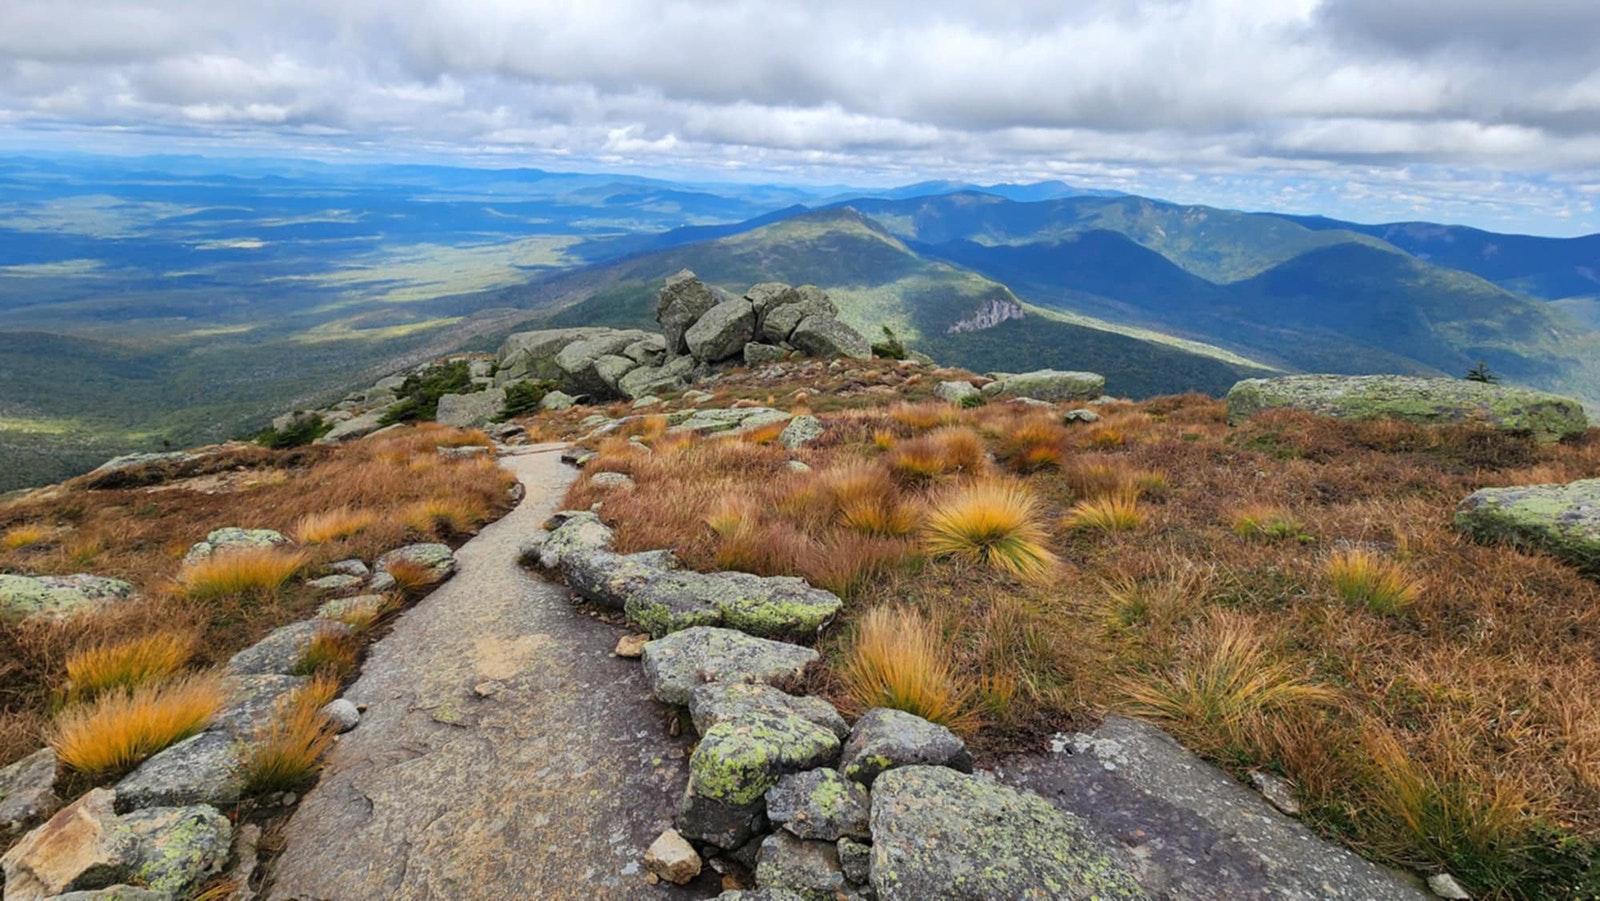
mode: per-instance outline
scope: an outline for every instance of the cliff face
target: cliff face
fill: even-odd
[[[992,328],[1008,320],[1022,320],[1026,314],[1018,302],[996,298],[989,301],[969,316],[951,325],[946,330],[947,334],[954,334],[979,331]]]

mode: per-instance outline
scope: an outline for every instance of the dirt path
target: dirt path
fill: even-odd
[[[621,898],[647,891],[657,898],[704,898],[717,893],[709,874],[693,889],[646,888],[641,860],[646,847],[669,824],[685,778],[686,741],[665,736],[663,708],[648,696],[638,664],[609,655],[621,631],[574,611],[565,590],[518,567],[517,547],[555,508],[573,475],[552,447],[502,461],[526,485],[526,501],[460,549],[458,575],[403,616],[390,635],[377,644],[347,698],[368,706],[364,719],[331,753],[322,779],[286,826],[287,847],[273,869],[269,897],[276,899],[435,898]]]

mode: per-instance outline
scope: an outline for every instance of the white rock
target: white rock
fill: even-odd
[[[357,727],[361,719],[361,714],[354,703],[344,698],[339,698],[324,706],[321,711],[326,717],[337,733],[345,733]]]

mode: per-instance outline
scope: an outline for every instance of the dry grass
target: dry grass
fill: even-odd
[[[160,631],[136,638],[110,643],[103,643],[77,651],[66,659],[65,667],[68,678],[68,699],[75,701],[85,700],[114,689],[130,690],[140,685],[165,679],[182,669],[195,655],[198,648],[198,635],[189,631]]]
[[[12,527],[0,535],[0,549],[13,551],[41,544],[51,536],[51,531],[39,525],[27,524]]]
[[[1038,500],[1025,488],[1016,482],[992,480],[978,482],[958,488],[936,501],[927,518],[925,545],[930,555],[962,558],[1029,580],[1047,579],[1059,561],[1045,545],[1047,537]]]
[[[1080,501],[1068,512],[1068,524],[1070,528],[1107,533],[1125,532],[1139,528],[1145,522],[1136,498],[1133,494],[1113,494]]]
[[[1304,523],[1290,513],[1279,509],[1254,504],[1234,514],[1232,521],[1233,532],[1243,538],[1267,541],[1297,541],[1310,544],[1315,539],[1306,532]]]
[[[434,570],[409,560],[400,559],[391,561],[386,570],[394,580],[397,591],[406,596],[412,596],[426,591],[438,583],[439,579]]]
[[[1374,613],[1385,615],[1394,615],[1410,609],[1421,596],[1422,586],[1397,563],[1385,559],[1370,551],[1352,549],[1336,553],[1326,561],[1324,568],[1336,595],[1347,602],[1359,605]]]
[[[403,510],[400,518],[409,528],[423,536],[433,538],[467,535],[486,518],[486,512],[481,502],[473,497],[459,498],[432,498],[414,503]]]
[[[198,601],[213,601],[224,598],[260,598],[278,594],[307,564],[309,558],[304,552],[274,547],[231,550],[219,552],[184,569],[177,578],[185,596]]]
[[[332,678],[319,677],[281,701],[270,724],[249,746],[243,761],[243,777],[246,794],[263,794],[297,788],[317,772],[322,758],[332,746],[335,736],[322,709],[337,693],[338,681]]]
[[[966,729],[976,725],[971,712],[972,694],[960,686],[950,663],[950,654],[933,623],[913,609],[885,606],[871,610],[856,621],[854,635],[845,650],[837,671],[856,713],[881,706],[905,711],[953,728]]]
[[[220,678],[209,673],[170,681],[142,685],[130,691],[109,692],[88,703],[68,707],[56,716],[46,738],[65,766],[92,777],[126,771],[153,754],[202,730],[223,704],[224,694]]]
[[[292,534],[296,540],[304,544],[319,544],[356,535],[375,526],[379,516],[372,510],[353,510],[348,507],[307,514],[300,518],[294,527]]]
[[[318,628],[294,669],[296,675],[329,676],[337,680],[341,680],[355,671],[358,665],[361,647],[360,639],[355,633],[328,627]]]

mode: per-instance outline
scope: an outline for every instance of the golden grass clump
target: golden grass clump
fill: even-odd
[[[371,528],[378,523],[378,514],[369,510],[356,510],[345,507],[305,515],[298,520],[293,530],[295,539],[304,544],[320,544],[354,535]]]
[[[436,537],[470,533],[486,516],[483,506],[477,499],[470,497],[432,498],[419,501],[407,507],[401,514],[401,519],[409,528],[424,535]]]
[[[361,645],[355,632],[331,627],[319,627],[304,650],[295,668],[295,675],[311,675],[328,674],[341,680],[357,668]]]
[[[960,411],[942,402],[918,404],[900,404],[890,409],[890,416],[894,421],[915,431],[926,431],[942,426],[954,425],[960,421]]]
[[[198,648],[198,636],[192,632],[162,631],[135,638],[111,643],[103,643],[75,652],[67,658],[65,665],[69,680],[68,697],[73,700],[84,700],[113,689],[131,689],[143,684],[164,679],[177,672],[193,658]]]
[[[141,685],[129,691],[106,692],[91,702],[67,707],[57,715],[47,734],[47,741],[65,765],[82,774],[96,776],[125,771],[152,755],[204,729],[222,705],[226,696],[219,677],[213,674],[198,674],[175,680]]]
[[[1059,560],[1045,545],[1048,534],[1041,521],[1040,505],[1036,498],[1018,483],[1000,480],[983,480],[963,486],[947,493],[935,503],[927,517],[925,541],[928,552],[935,557],[950,556],[977,562],[1028,580],[1044,580],[1055,570]]]
[[[933,623],[912,608],[882,606],[870,610],[855,623],[855,631],[837,670],[853,707],[862,711],[881,706],[905,711],[952,728],[971,728],[970,692],[960,686],[950,664],[951,655]]]
[[[433,569],[410,560],[396,559],[387,564],[386,570],[394,580],[396,589],[403,595],[410,595],[432,587],[440,580]]]
[[[841,525],[865,534],[882,537],[902,537],[915,532],[921,523],[922,512],[915,504],[909,503],[892,494],[860,496],[846,499],[840,503],[839,520]]]
[[[1143,524],[1144,518],[1134,493],[1105,495],[1080,501],[1071,508],[1067,516],[1068,525],[1072,528],[1109,534],[1134,530]]]
[[[1047,468],[1059,467],[1064,460],[1068,434],[1067,430],[1052,418],[1029,417],[1001,435],[997,456],[1008,467],[1018,472],[1031,473]]]
[[[1262,622],[1218,610],[1196,624],[1187,650],[1171,669],[1124,685],[1129,712],[1173,724],[1186,739],[1209,753],[1229,753],[1262,741],[1274,715],[1302,709],[1335,706],[1341,698],[1335,690],[1306,678],[1289,664],[1275,660],[1265,645]]]
[[[184,569],[177,578],[184,594],[195,600],[212,600],[221,598],[264,597],[279,593],[291,579],[306,566],[308,559],[306,553],[276,547],[229,550],[219,552]]]
[[[904,482],[915,484],[925,483],[946,475],[961,473],[972,474],[982,470],[986,461],[984,446],[981,437],[972,429],[959,427],[942,427],[910,440],[895,445],[886,453],[885,462],[891,473]]]
[[[1421,595],[1421,583],[1407,573],[1401,565],[1369,551],[1358,549],[1349,549],[1334,554],[1325,563],[1324,570],[1338,596],[1347,602],[1359,605],[1376,614],[1389,615],[1402,613],[1414,605]]]
[[[338,680],[324,676],[313,680],[279,703],[272,721],[248,748],[243,760],[243,781],[247,794],[262,794],[295,788],[318,771],[322,758],[334,743],[334,733],[322,708],[337,694]]]
[[[38,525],[30,524],[25,524],[10,528],[0,536],[0,549],[9,550],[16,550],[37,545],[46,541],[50,536],[50,530]]]

